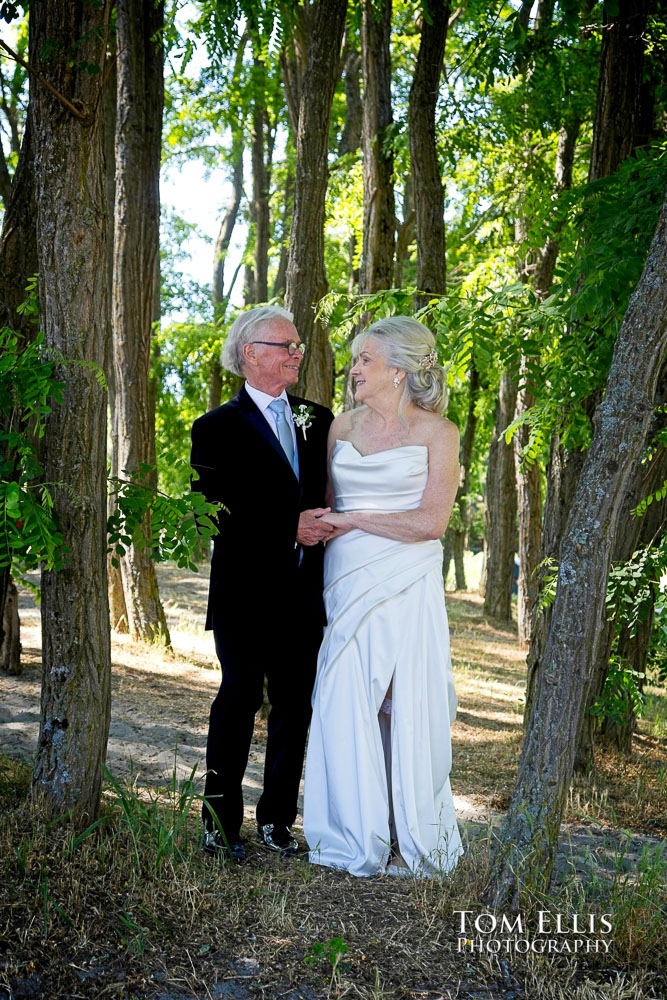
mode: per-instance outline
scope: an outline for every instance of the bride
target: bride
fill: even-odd
[[[363,406],[336,417],[329,432],[329,513],[322,518],[337,528],[325,551],[325,602],[328,624],[319,656],[305,777],[304,828],[312,862],[366,876],[381,873],[432,875],[453,868],[462,850],[450,786],[451,751],[450,726],[456,712],[442,574],[441,536],[447,527],[458,485],[458,429],[441,415],[446,405],[445,371],[438,365],[433,335],[424,325],[408,317],[391,317],[374,323],[353,342],[355,398]]]

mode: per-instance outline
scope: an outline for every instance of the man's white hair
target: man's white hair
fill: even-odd
[[[293,322],[293,314],[287,310],[277,305],[253,307],[242,313],[236,318],[228,332],[222,352],[221,362],[223,367],[238,375],[244,375],[243,364],[243,346],[255,339],[261,327],[279,319],[284,319]]]

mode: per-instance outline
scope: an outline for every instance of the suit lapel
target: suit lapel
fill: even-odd
[[[296,477],[279,440],[268,424],[266,419],[255,404],[243,386],[231,402],[235,404],[239,412],[253,427],[279,456],[292,476]],[[301,461],[301,453],[299,449],[299,458]],[[297,432],[297,441],[299,436]]]

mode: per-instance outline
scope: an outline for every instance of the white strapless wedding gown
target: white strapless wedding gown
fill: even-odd
[[[325,545],[325,602],[328,623],[319,656],[305,774],[304,826],[311,862],[344,869],[360,877],[384,871],[390,856],[390,819],[403,859],[415,874],[432,875],[452,869],[462,851],[449,780],[451,765],[450,726],[455,717],[457,701],[453,683],[442,577],[442,546],[438,540],[404,543],[354,529]],[[429,450],[424,446],[406,446],[362,456],[349,441],[336,441],[331,470],[338,512],[369,510],[395,512],[418,508],[427,479]],[[390,739],[383,744],[378,714],[391,683]]]

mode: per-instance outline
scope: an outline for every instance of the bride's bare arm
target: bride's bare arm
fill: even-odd
[[[444,420],[435,424],[428,441],[429,463],[428,479],[419,508],[396,513],[354,512],[344,514],[332,513],[323,516],[322,520],[334,525],[338,532],[356,528],[375,535],[408,542],[440,538],[446,530],[451,514],[459,482],[459,431],[451,421]]]

